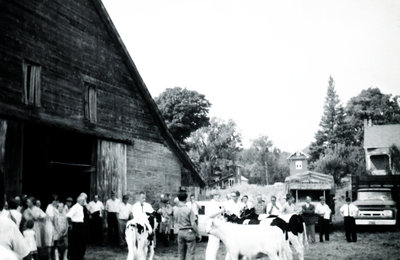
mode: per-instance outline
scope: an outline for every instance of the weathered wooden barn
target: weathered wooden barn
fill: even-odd
[[[0,2],[0,166],[6,182],[6,192],[11,195],[23,193],[31,194],[43,199],[55,192],[62,197],[75,196],[83,191],[89,194],[97,193],[104,199],[108,197],[111,190],[117,191],[120,196],[125,193],[133,195],[144,189],[148,194],[148,200],[155,201],[159,193],[173,193],[183,186],[197,193],[205,184],[189,159],[170,134],[154,102],[103,5],[100,0],[8,0]]]

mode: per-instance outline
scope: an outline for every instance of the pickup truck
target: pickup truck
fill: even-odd
[[[399,224],[398,208],[400,185],[400,176],[389,175],[383,176],[374,176],[370,175],[368,176],[352,176],[352,192],[354,204],[359,208],[359,213],[356,219],[356,225],[376,225],[395,226]]]
[[[387,188],[365,188],[357,190],[357,200],[353,202],[359,209],[359,213],[356,219],[356,225],[396,225],[397,213],[396,203],[393,199],[391,193],[391,189]]]

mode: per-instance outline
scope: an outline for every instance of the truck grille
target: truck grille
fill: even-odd
[[[358,214],[357,218],[362,218],[366,219],[371,218],[393,218],[393,216],[388,216],[384,214],[384,211],[368,210],[360,210],[359,215]]]

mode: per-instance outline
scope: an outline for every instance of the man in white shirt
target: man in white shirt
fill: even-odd
[[[128,220],[132,218],[132,206],[129,202],[128,204],[129,199],[129,195],[123,195],[123,199],[121,204],[120,202],[120,206],[118,214],[119,230],[120,242],[120,246],[122,247],[126,246],[125,235],[125,230]]]
[[[88,207],[88,209],[91,215],[90,225],[91,231],[91,235],[92,241],[99,245],[101,245],[103,241],[102,227],[104,211],[104,207],[103,203],[99,200],[99,196],[97,194],[93,196],[93,201],[89,202]]]
[[[266,213],[270,216],[278,216],[280,213],[282,209],[282,207],[277,200],[276,196],[271,196],[271,201],[267,205]]]
[[[111,198],[106,201],[106,212],[107,216],[108,234],[108,242],[109,244],[118,245],[119,235],[118,213],[119,211],[120,205],[120,201],[116,196],[115,192],[113,190],[111,193]]]
[[[224,206],[225,208],[226,213],[229,215],[235,215],[236,217],[240,218],[241,210],[242,210],[244,206],[243,203],[241,203],[239,199],[240,195],[240,191],[236,191],[231,193],[231,199],[227,201],[226,202]]]
[[[359,210],[358,207],[351,203],[351,200],[348,196],[346,199],[346,204],[343,205],[340,209],[340,213],[344,218],[345,233],[347,241],[348,242],[356,242],[357,240],[356,226],[355,222],[355,218],[358,214]]]
[[[329,225],[331,214],[331,210],[327,204],[325,202],[325,197],[321,195],[320,199],[320,203],[318,203],[316,207],[315,212],[319,217],[318,221],[319,229],[320,242],[323,242],[323,237],[325,234],[325,240],[329,242]]]
[[[154,212],[154,210],[150,204],[146,202],[145,203],[146,197],[146,196],[145,192],[141,191],[139,194],[139,201],[136,202],[132,207],[132,214],[133,218],[143,218],[141,217],[147,218],[147,214],[145,213],[149,213],[149,214]]]
[[[77,200],[77,203],[73,206],[71,208],[67,214],[67,217],[70,224],[69,232],[68,237],[69,235],[68,249],[69,259],[84,259],[85,252],[86,248],[86,239],[84,219],[84,207],[86,202],[86,198],[84,196],[80,195]]]
[[[224,211],[222,208],[222,204],[220,201],[220,195],[215,191],[210,195],[212,195],[212,199],[207,207],[207,212],[206,212],[208,219],[209,217],[206,230],[211,229],[212,221],[214,219],[220,217],[222,212]],[[215,236],[210,234],[209,233],[207,246],[205,256],[205,260],[215,260],[220,244],[220,239]]]

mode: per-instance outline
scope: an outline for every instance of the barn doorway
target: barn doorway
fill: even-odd
[[[91,182],[96,171],[96,139],[92,137],[68,131],[52,128],[28,124],[25,124],[24,128],[23,147],[23,162],[22,185],[22,191],[24,194],[31,195],[41,200],[43,208],[49,201],[51,194],[57,194],[63,202],[69,195],[75,199],[82,191],[90,195],[91,187]]]

